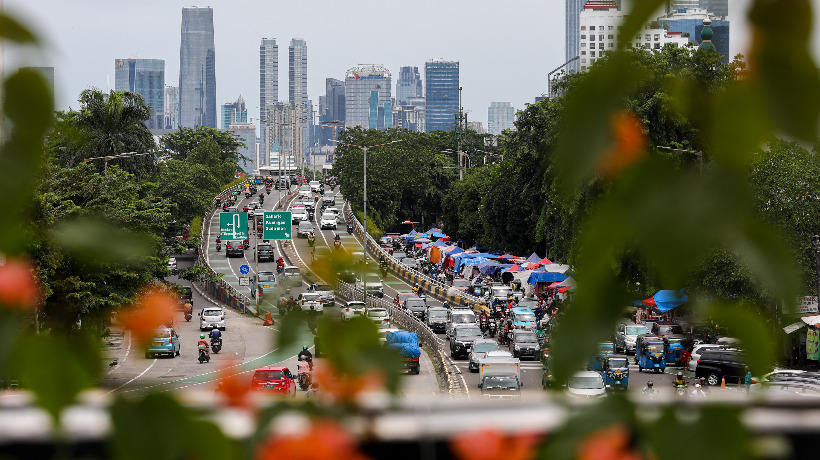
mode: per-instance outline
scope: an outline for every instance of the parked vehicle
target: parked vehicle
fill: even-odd
[[[649,334],[649,330],[644,325],[634,324],[620,324],[616,327],[615,342],[616,352],[627,353],[634,353],[638,336],[644,334]]]
[[[695,374],[697,378],[704,377],[708,385],[719,385],[724,377],[727,384],[736,383],[740,380],[744,379],[746,373],[745,368],[747,363],[741,351],[716,348],[718,349],[711,348],[704,351],[697,363]]]
[[[629,366],[628,357],[621,355],[609,355],[604,358],[601,374],[605,384],[608,388],[625,390],[628,388],[629,372]]]
[[[636,348],[635,360],[639,367],[639,372],[645,369],[657,372],[664,372],[666,365],[666,350],[664,341],[660,337],[652,335],[645,334],[638,337]]]
[[[421,352],[419,346],[419,339],[417,333],[406,331],[396,331],[387,334],[386,339],[387,346],[398,351],[402,357],[402,364],[404,369],[413,374],[420,374],[420,368],[419,359]]]

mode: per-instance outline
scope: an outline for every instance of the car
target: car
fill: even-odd
[[[282,275],[283,281],[292,286],[295,285],[297,286],[302,284],[302,278],[300,268],[296,266],[285,266],[283,268]]]
[[[468,357],[469,361],[469,370],[472,372],[478,372],[479,368],[479,361],[486,356],[487,352],[499,351],[499,345],[497,341],[493,339],[479,339],[474,341]]]
[[[257,285],[261,292],[273,289],[277,286],[277,281],[276,274],[271,271],[264,272],[257,272]]]
[[[401,260],[402,264],[409,268],[414,270],[418,270],[419,265],[417,260],[411,257],[406,257]]]
[[[620,324],[616,327],[615,342],[616,353],[634,353],[638,336],[644,334],[650,334],[649,330],[644,325],[636,324]]]
[[[448,295],[454,296],[461,295],[467,293],[470,287],[470,281],[466,279],[461,278],[457,278],[453,280],[452,287],[448,291]]]
[[[402,291],[397,293],[394,301],[395,305],[399,308],[405,308],[405,304],[406,300],[413,297],[417,297],[416,293],[406,291]]]
[[[506,302],[513,290],[508,286],[504,285],[492,285],[488,291],[487,300],[491,303],[495,300]]]
[[[238,209],[238,207],[234,205],[235,206],[228,206],[225,210],[224,212],[239,212]]]
[[[511,310],[510,317],[516,329],[523,329],[536,330],[536,318],[534,313],[529,308],[515,307]]]
[[[390,322],[391,320],[390,316],[387,310],[383,308],[368,308],[365,312],[365,316],[374,322],[379,329],[389,328],[391,324]]]
[[[289,188],[289,183],[287,179],[281,178],[279,180],[278,178],[274,184],[274,188],[277,190],[284,190]]]
[[[704,377],[708,385],[720,385],[722,380],[725,379],[726,384],[735,383],[745,378],[746,372],[746,361],[741,351],[737,350],[719,349],[706,349],[697,362],[695,372],[695,376],[699,378]]]
[[[651,333],[660,337],[664,337],[671,334],[683,334],[683,328],[678,323],[667,321],[658,321],[653,324],[651,330],[650,328]]]
[[[407,254],[403,251],[394,251],[392,255],[392,257],[398,261],[400,261],[407,257]]]
[[[321,186],[321,182],[317,181],[310,181],[309,184],[310,190],[313,192],[319,192]]]
[[[606,387],[600,373],[592,371],[578,371],[568,381],[566,385],[566,392],[569,397],[574,398],[596,399],[601,398],[606,396]]]
[[[340,211],[338,208],[334,207],[326,207],[325,212],[334,214],[336,216],[337,224],[340,223],[344,222],[344,220],[341,216]]]
[[[256,249],[257,259],[259,262],[266,261],[271,261],[275,260],[275,256],[273,246],[269,243],[264,242],[258,244]]]
[[[721,345],[713,344],[698,344],[693,347],[690,355],[690,359],[687,365],[687,369],[694,372],[696,369],[698,360],[699,360],[704,352],[709,349],[736,349],[734,348]]]
[[[477,319],[474,312],[468,309],[461,309],[459,310],[448,310],[448,318],[446,326],[446,335],[448,339],[453,337],[454,331],[456,327],[467,324],[476,325],[477,323]]]
[[[299,222],[297,229],[297,237],[303,238],[307,238],[310,233],[314,232],[314,228],[312,223],[308,220],[304,220]]]
[[[425,322],[432,331],[436,333],[445,333],[447,321],[449,311],[447,309],[440,307],[428,307],[425,316]]]
[[[335,205],[335,196],[333,192],[329,191],[324,193],[322,199],[323,205],[330,207]]]
[[[381,280],[378,275],[372,274],[366,274],[364,283],[359,279],[357,279],[356,284],[356,288],[360,290],[365,290],[368,295],[373,295],[377,297],[382,298],[384,294],[384,286]]]
[[[405,300],[404,307],[416,318],[423,321],[427,308],[427,306],[425,298],[415,296]]]
[[[331,285],[326,284],[322,284],[314,283],[308,287],[308,292],[319,294],[320,298],[321,298],[324,305],[328,305],[330,306],[335,305],[335,294]]]
[[[251,389],[258,391],[268,391],[276,393],[280,393],[289,396],[295,395],[296,391],[296,387],[295,376],[291,374],[288,368],[284,367],[270,366],[266,366],[255,369],[251,382]]]
[[[258,208],[253,211],[253,217],[257,219],[261,219],[264,218],[264,215],[266,211],[262,208]]]
[[[303,312],[314,312],[322,314],[324,306],[320,294],[310,292],[306,292],[298,295],[297,301]]]
[[[185,303],[193,305],[193,294],[192,287],[188,286],[179,286],[177,289],[179,293],[178,302],[178,310],[183,312]]]
[[[336,217],[333,213],[325,212],[321,215],[320,224],[320,228],[324,230],[325,229],[330,229],[337,230],[337,224]]]
[[[341,321],[348,321],[352,319],[357,316],[364,316],[366,308],[365,303],[361,301],[348,301],[345,305],[341,310]]]
[[[475,324],[463,324],[455,328],[450,339],[450,354],[452,358],[467,357],[474,341],[483,338],[480,328]]]
[[[172,270],[177,268],[177,259],[176,261],[175,257],[170,257],[167,266],[168,270]]]
[[[238,240],[230,240],[225,242],[225,251],[226,257],[234,255],[244,256],[244,245],[242,241]]]
[[[304,220],[308,219],[306,210],[304,206],[292,206],[291,208],[292,220],[292,224],[297,224]]]
[[[145,356],[147,359],[160,354],[169,356],[172,358],[180,354],[180,341],[179,336],[176,331],[170,328],[159,328],[154,332],[153,336],[146,349]]]
[[[225,331],[226,329],[225,311],[217,307],[206,307],[199,313],[200,319],[200,331],[210,330],[216,325],[220,330]]]
[[[512,336],[509,345],[509,349],[513,356],[520,359],[527,357],[537,359],[540,348],[537,336],[534,331],[519,329],[514,329],[512,332]]]

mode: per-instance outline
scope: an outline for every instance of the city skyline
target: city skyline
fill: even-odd
[[[293,37],[302,37],[311,44],[311,67],[307,94],[315,103],[324,92],[326,78],[344,79],[345,70],[360,63],[381,63],[397,76],[401,66],[421,66],[428,60],[443,57],[461,62],[461,84],[464,88],[463,105],[471,120],[486,121],[486,109],[492,101],[509,101],[519,109],[547,90],[547,73],[564,62],[564,2],[500,4],[479,0],[474,5],[477,12],[465,18],[472,27],[457,31],[451,27],[454,18],[463,17],[464,11],[457,3],[420,1],[418,8],[434,7],[440,12],[431,19],[430,32],[405,43],[381,43],[371,37],[391,34],[390,19],[400,15],[401,7],[365,0],[356,8],[341,11],[328,1],[300,4],[277,5],[251,0],[242,8],[233,8],[226,2],[210,2],[214,12],[215,46],[220,52],[215,66],[218,85],[217,101],[222,102],[243,94],[247,101],[259,100],[259,48],[261,37],[275,37],[281,43]],[[22,15],[23,21],[41,33],[45,46],[43,52],[18,57],[6,50],[7,71],[17,65],[54,66],[57,109],[78,108],[76,100],[82,90],[93,87],[106,91],[115,86],[111,60],[124,56],[166,60],[166,84],[173,84],[178,73],[181,10],[192,2],[148,0],[134,4],[110,3],[97,0],[78,0],[69,4],[55,0],[42,0],[35,5],[19,0],[6,0],[5,8],[9,13]],[[731,1],[730,17],[732,24],[730,54],[745,53],[750,37],[745,14],[750,0]],[[521,46],[512,46],[508,40],[489,39],[481,32],[489,28],[514,37]],[[284,16],[303,18],[272,27],[265,18]],[[815,30],[813,39],[815,58],[820,54],[820,33]],[[248,107],[250,120],[258,120],[260,110],[255,103]],[[287,70],[280,66],[279,81],[286,81]],[[128,17],[129,21],[107,21],[111,17]],[[143,25],[149,21],[153,32],[146,34]],[[359,14],[364,9],[372,14],[366,19]]]

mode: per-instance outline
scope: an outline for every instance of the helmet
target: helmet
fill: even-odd
[[[219,329],[217,325],[214,324],[212,327],[213,330],[215,330]]]
[[[203,335],[202,333],[200,336],[201,339],[204,339],[205,337],[204,333]]]
[[[414,286],[416,287],[419,287],[419,284],[417,283],[416,282]]]
[[[654,386],[654,382],[651,380],[650,379],[647,383],[647,387],[652,388]]]
[[[698,383],[697,383],[693,386],[696,388],[700,388],[702,386]]]
[[[700,377],[698,383],[702,385],[705,385],[706,381],[707,380],[703,377]]]
[[[303,346],[303,350],[302,348],[303,351],[307,351],[308,347],[307,349],[307,346]]]
[[[679,380],[680,379],[683,377],[683,373],[682,372],[678,372],[676,376]]]

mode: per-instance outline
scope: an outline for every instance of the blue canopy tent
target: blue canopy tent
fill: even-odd
[[[655,307],[660,313],[665,313],[687,302],[689,297],[683,293],[683,290],[660,290],[653,296],[642,301],[641,304],[645,306]]]
[[[532,272],[528,278],[527,283],[533,285],[533,286],[537,283],[550,283],[563,281],[567,278],[566,274],[550,272]]]
[[[488,261],[478,265],[479,271],[483,274],[490,276],[493,276],[497,272],[513,266],[513,264],[502,264],[492,261]]]
[[[432,233],[432,237],[437,238],[443,238],[447,236],[447,235],[439,231],[435,231],[437,232]]]
[[[444,247],[448,246],[448,244],[440,240],[439,240],[432,244],[432,246],[437,247]]]

